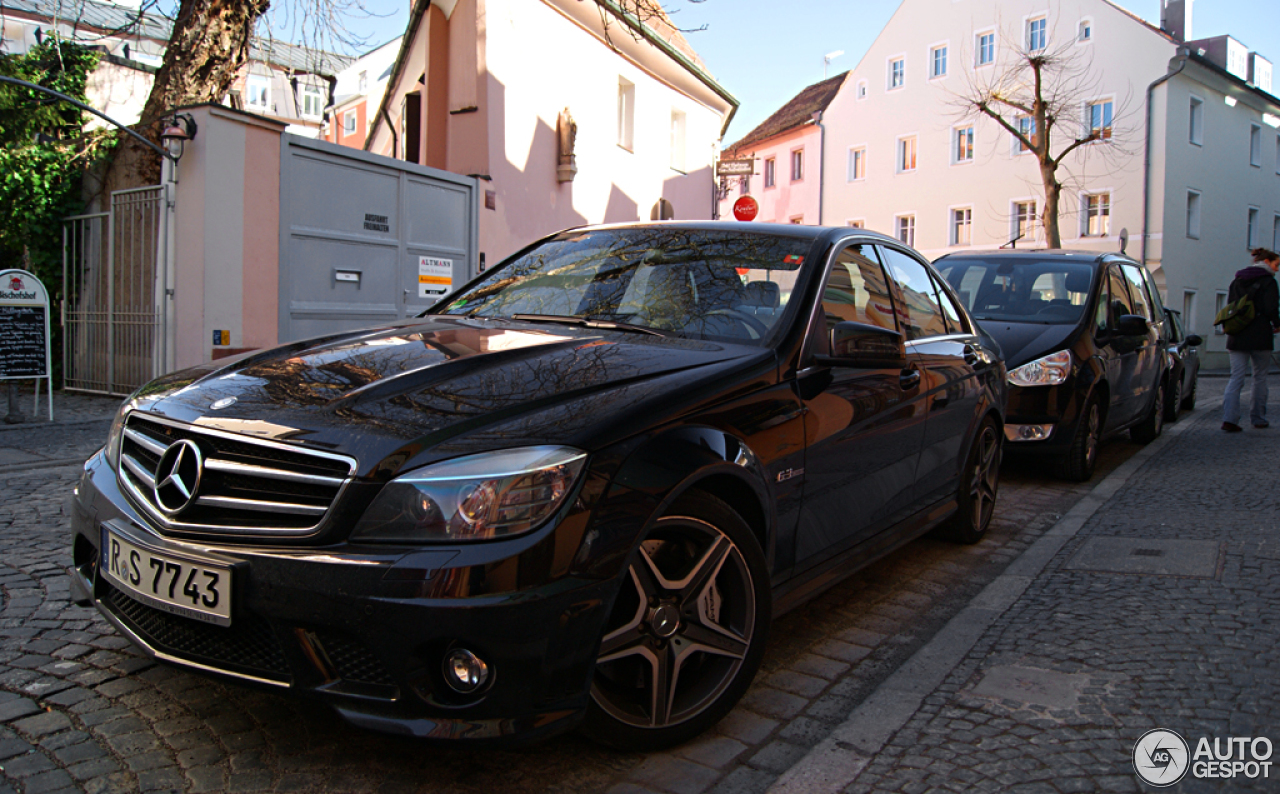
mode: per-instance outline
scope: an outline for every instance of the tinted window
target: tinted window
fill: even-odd
[[[964,257],[939,261],[938,268],[944,278],[959,295],[974,319],[1053,324],[1073,324],[1079,321],[1088,299],[1093,273],[1092,265],[1060,259],[1040,260],[980,259]]]
[[[657,228],[563,232],[497,269],[477,285],[431,309],[436,313],[510,317],[518,314],[549,315],[611,320],[649,327],[682,336],[762,343],[779,324],[811,244],[808,239],[781,235]]]
[[[1131,265],[1122,265],[1121,269],[1129,284],[1132,299],[1133,313],[1141,316],[1149,320],[1155,319],[1147,292],[1147,288],[1142,275],[1137,268]]]
[[[1120,273],[1119,267],[1114,265],[1108,268],[1109,300],[1108,327],[1114,330],[1118,325],[1119,317],[1128,314],[1133,314],[1133,302],[1129,294],[1125,280]]]
[[[826,319],[826,327],[829,331],[837,322],[850,321],[868,324],[890,329],[895,328],[892,302],[882,268],[874,257],[873,246],[854,244],[843,249],[837,257],[824,285],[822,304]]]
[[[947,329],[931,278],[925,266],[913,258],[895,249],[878,246],[890,281],[890,288],[895,290],[894,297],[899,323],[899,329],[907,340],[947,334]]]
[[[968,333],[970,329],[962,319],[961,313],[948,292],[937,282],[935,276],[934,285],[939,304],[944,313],[948,328],[950,333]]]

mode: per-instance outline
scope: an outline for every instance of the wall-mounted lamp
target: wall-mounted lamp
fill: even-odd
[[[183,154],[186,142],[192,140],[196,135],[198,126],[190,114],[176,114],[165,122],[165,126],[160,136],[161,141],[173,162],[176,164]]]
[[[1228,95],[1224,97],[1225,104],[1229,107],[1235,107],[1237,104],[1237,100],[1233,97]]]

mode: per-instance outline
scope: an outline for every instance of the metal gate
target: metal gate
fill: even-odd
[[[166,185],[118,191],[111,195],[109,212],[73,216],[63,220],[63,291],[60,310],[63,333],[63,381],[68,390],[124,396],[164,371],[167,339],[164,307],[169,285],[166,263],[169,204]]]

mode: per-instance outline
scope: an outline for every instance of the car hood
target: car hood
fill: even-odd
[[[132,398],[136,408],[205,427],[355,455],[364,474],[393,455],[405,463],[420,463],[423,451],[463,435],[506,424],[523,415],[545,415],[555,405],[572,405],[574,421],[553,431],[522,425],[523,439],[506,439],[509,444],[583,441],[593,424],[618,424],[612,414],[641,400],[716,376],[745,363],[773,358],[769,349],[542,323],[455,317],[428,317],[364,331],[293,344],[176,373],[145,386]],[[651,412],[633,418],[634,433],[661,419]],[[603,399],[605,394],[627,393],[628,399]]]
[[[1056,324],[1020,323],[1004,321],[987,320],[980,322],[982,327],[999,343],[1005,358],[1006,367],[1010,370],[1068,346],[1068,342],[1079,328],[1078,324]]]

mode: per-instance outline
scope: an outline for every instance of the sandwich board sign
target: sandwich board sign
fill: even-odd
[[[52,420],[52,381],[50,343],[50,305],[47,291],[41,281],[32,273],[16,269],[0,270],[0,380],[34,379],[36,384],[36,409],[39,403],[39,384],[41,379],[46,380],[49,388],[48,407],[50,420]]]

